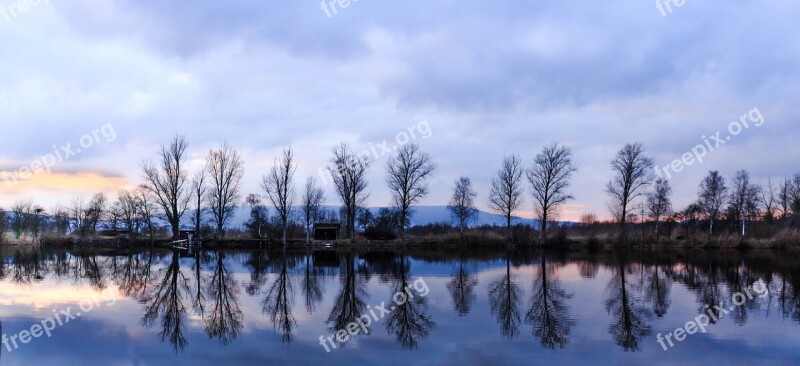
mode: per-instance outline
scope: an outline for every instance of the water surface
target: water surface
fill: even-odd
[[[16,336],[17,347],[3,344],[0,365],[313,365],[325,364],[382,365],[585,365],[706,365],[710,361],[734,365],[799,365],[800,357],[800,264],[793,254],[771,251],[604,252],[588,253],[547,252],[527,250],[403,251],[285,251],[277,250],[185,252],[164,250],[147,250],[126,252],[5,250],[0,275],[0,319],[5,337]],[[657,340],[717,305],[730,312],[665,351]],[[396,308],[370,325],[368,334],[358,334],[334,349],[321,346],[320,337],[329,337],[379,307]],[[740,307],[733,298],[761,279],[770,293],[752,293]],[[18,337],[50,318],[51,335],[27,336],[28,344]],[[414,297],[399,305],[392,301],[398,291]],[[53,326],[56,313],[63,324]]]

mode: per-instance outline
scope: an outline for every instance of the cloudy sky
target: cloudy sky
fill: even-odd
[[[323,8],[318,0],[275,1],[247,0],[221,1],[51,0],[29,5],[0,0],[0,172],[0,178],[9,178],[34,161],[66,145],[79,148],[83,135],[88,147],[52,168],[9,185],[0,180],[0,206],[27,197],[48,207],[81,194],[115,191],[141,183],[140,161],[154,157],[157,146],[179,132],[190,141],[192,169],[200,168],[205,152],[225,140],[242,151],[247,166],[243,194],[260,192],[259,181],[283,146],[292,145],[301,161],[297,177],[302,182],[326,164],[331,146],[344,140],[360,151],[409,133],[440,164],[424,205],[446,205],[453,181],[461,175],[471,176],[479,193],[479,206],[484,209],[489,183],[504,155],[519,153],[528,165],[543,145],[556,141],[572,147],[579,170],[574,180],[575,200],[564,210],[563,219],[575,219],[586,211],[607,216],[604,185],[611,177],[609,162],[624,143],[640,141],[659,165],[666,165],[720,130],[727,137],[729,124],[757,107],[766,122],[751,126],[672,178],[678,209],[693,201],[700,180],[708,170],[720,170],[727,178],[745,167],[760,181],[799,171],[800,66],[800,3],[794,1],[686,0],[684,5],[657,8],[655,1],[395,1],[361,0]],[[389,197],[383,178],[386,157],[380,155],[370,174],[370,206],[388,205]],[[329,202],[336,202],[328,186]]]

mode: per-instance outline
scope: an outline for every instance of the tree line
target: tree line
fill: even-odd
[[[416,204],[430,193],[428,183],[438,167],[431,156],[414,143],[400,146],[385,164],[385,183],[391,192],[392,207],[374,213],[364,207],[369,197],[367,175],[374,162],[358,154],[345,142],[332,147],[328,170],[341,209],[335,213],[324,208],[325,192],[312,175],[298,191],[295,180],[298,163],[292,147],[285,147],[261,181],[262,193],[248,195],[242,200],[241,184],[245,169],[241,153],[226,142],[208,151],[202,168],[190,173],[187,163],[188,143],[184,136],[177,135],[158,149],[155,160],[147,159],[141,163],[142,183],[134,188],[120,190],[111,202],[102,192],[87,200],[79,195],[68,206],[56,205],[50,212],[28,200],[15,202],[7,213],[0,210],[3,232],[9,230],[16,240],[26,236],[38,240],[42,234],[70,235],[85,237],[97,235],[105,229],[131,237],[142,236],[153,242],[164,230],[155,219],[167,221],[171,239],[180,238],[181,219],[188,216],[192,223],[190,230],[224,240],[234,210],[244,203],[250,207],[250,218],[245,227],[255,239],[274,238],[285,244],[299,233],[309,242],[311,229],[317,222],[342,222],[345,237],[356,240],[359,229],[373,237],[406,239]],[[753,183],[747,171],[740,171],[728,182],[716,171],[711,171],[700,185],[697,201],[682,211],[673,211],[670,181],[654,176],[654,163],[640,143],[630,143],[619,150],[610,164],[613,176],[606,186],[609,211],[618,226],[616,237],[625,241],[631,224],[638,218],[654,227],[655,238],[661,237],[662,227],[678,222],[708,222],[708,239],[713,237],[720,220],[733,221],[743,237],[754,222],[791,222],[792,213],[800,211],[800,173],[774,186],[770,179],[766,184]],[[491,209],[505,218],[505,238],[513,239],[513,223],[529,196],[538,222],[539,242],[546,242],[564,204],[575,199],[570,190],[576,169],[570,147],[554,143],[544,147],[526,168],[519,154],[505,156],[489,188],[487,203]],[[477,214],[476,201],[478,196],[468,176],[455,180],[447,207],[453,219],[453,227],[463,240]],[[597,222],[596,216],[587,214],[581,220],[584,226]],[[271,218],[264,202],[268,203],[275,214]]]

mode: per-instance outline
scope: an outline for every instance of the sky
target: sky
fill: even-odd
[[[671,1],[517,1],[473,2],[445,0],[377,1],[258,1],[20,0],[0,0],[0,207],[27,198],[47,207],[101,191],[111,195],[142,182],[141,161],[155,158],[157,147],[179,133],[189,139],[189,169],[201,169],[206,152],[225,141],[237,148],[246,160],[242,194],[261,193],[260,181],[284,146],[293,146],[300,163],[296,177],[297,187],[326,166],[332,145],[347,141],[358,151],[377,152],[369,177],[369,206],[386,206],[392,202],[384,178],[387,155],[379,147],[415,142],[439,164],[422,205],[446,205],[457,177],[470,176],[478,193],[477,206],[486,210],[490,183],[505,155],[518,153],[528,167],[543,146],[555,142],[571,147],[577,169],[571,190],[575,198],[561,210],[561,220],[577,220],[583,212],[608,217],[606,186],[612,175],[609,162],[624,144],[638,141],[661,168],[691,152],[694,161],[671,175],[675,205],[680,210],[696,199],[699,181],[712,169],[731,179],[738,169],[748,169],[756,182],[778,181],[799,170],[800,64],[800,3],[795,1],[685,0],[680,7]],[[522,216],[532,216],[532,201],[528,193]],[[337,203],[332,186],[325,186],[329,203]],[[709,138],[719,132],[724,145]]]

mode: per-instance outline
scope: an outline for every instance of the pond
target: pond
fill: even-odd
[[[711,360],[730,365],[800,365],[800,262],[794,252],[729,250],[568,252],[525,249],[403,250],[328,250],[177,251],[167,250],[107,251],[22,250],[6,248],[0,270],[0,294],[3,341],[0,365],[377,365],[583,365],[705,365]]]

